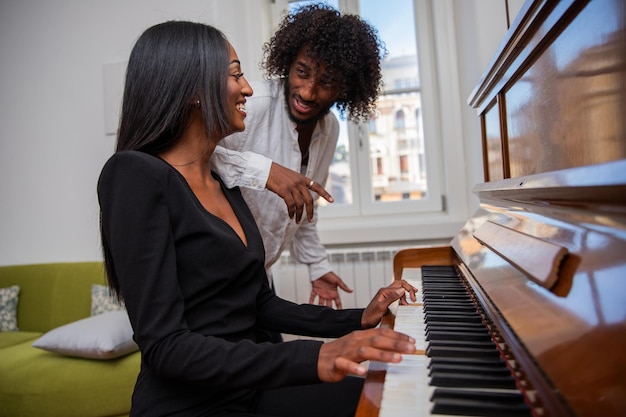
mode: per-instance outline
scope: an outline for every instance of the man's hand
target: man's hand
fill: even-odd
[[[384,362],[399,363],[402,359],[402,354],[413,354],[415,350],[415,340],[406,335],[387,328],[378,328],[352,332],[347,335],[329,342],[324,343],[321,347],[318,359],[318,375],[321,380],[327,382],[336,382],[342,380],[347,374],[365,375],[366,369],[359,363],[369,360]]]
[[[266,186],[267,189],[274,192],[282,198],[287,206],[289,217],[293,219],[295,215],[296,222],[300,223],[305,207],[307,214],[308,221],[313,221],[314,209],[314,200],[309,190],[315,192],[330,203],[334,201],[331,195],[319,184],[314,182],[310,179],[294,171],[276,163],[272,162]]]
[[[316,298],[320,298],[318,304],[327,306],[332,308],[334,302],[337,309],[342,309],[342,304],[338,289],[338,287],[349,293],[353,291],[343,282],[339,276],[332,272],[329,272],[316,280],[312,281],[312,289],[309,301],[310,305],[314,303]]]
[[[411,301],[415,302],[417,289],[404,280],[394,280],[389,286],[379,289],[373,299],[365,309],[362,316],[362,328],[374,328],[380,321],[385,313],[387,312],[388,308],[394,301],[399,300],[400,305],[408,305],[405,294],[408,290]]]

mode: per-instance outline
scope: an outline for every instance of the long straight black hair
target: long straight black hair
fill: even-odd
[[[227,97],[227,79],[229,63],[228,43],[223,33],[214,27],[198,23],[179,21],[169,21],[148,28],[139,38],[133,48],[128,62],[116,151],[135,150],[155,155],[167,150],[178,141],[190,121],[192,111],[199,101],[202,112],[204,125],[208,138],[222,138],[230,133],[230,127]],[[110,250],[100,221],[101,241],[105,267],[109,285],[118,298],[122,297]]]
[[[131,53],[127,68],[117,145],[117,150],[137,150],[152,154],[160,153],[170,148],[180,137],[189,122],[194,103],[199,100],[208,137],[225,137],[229,132],[226,89],[229,53],[227,41],[223,33],[214,27],[199,23],[180,21],[169,21],[148,28],[137,41]]]

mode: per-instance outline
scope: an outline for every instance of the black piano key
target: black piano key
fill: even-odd
[[[428,346],[426,353],[429,357],[460,357],[483,358],[493,358],[500,357],[500,351],[496,348],[476,348],[458,347],[436,346]]]
[[[424,301],[440,301],[445,300],[458,301],[471,300],[467,295],[459,294],[434,293],[424,293],[423,297],[422,297]]]
[[[452,314],[448,315],[440,314],[430,314],[426,313],[425,316],[425,320],[427,323],[431,321],[436,322],[446,322],[450,323],[453,322],[476,323],[482,323],[482,316],[478,315],[464,315],[458,314],[454,315]]]
[[[508,404],[483,400],[465,399],[441,398],[433,401],[433,406],[430,413],[435,414],[457,415],[468,416],[503,417],[531,417],[532,413],[526,404]]]
[[[439,269],[427,268],[423,266],[421,269],[422,277],[453,277],[458,279],[458,272],[454,269]]]
[[[426,278],[422,280],[422,286],[438,287],[438,286],[457,289],[466,289],[465,285],[460,281],[456,279],[430,279]]]
[[[460,347],[480,349],[493,349],[497,350],[497,346],[495,344],[492,340],[484,341],[458,340],[431,340],[428,346],[431,347],[441,346],[442,347],[452,347],[450,348]]]
[[[440,278],[445,279],[457,279],[457,280],[461,279],[456,269],[441,270],[425,269],[422,266],[422,277],[430,277],[436,279]]]
[[[425,281],[451,281],[458,282],[462,283],[462,279],[458,276],[456,276],[452,274],[441,273],[437,274],[433,273],[425,273],[427,274],[422,273],[422,280]]]
[[[450,311],[440,310],[435,311],[431,311],[427,307],[424,311],[424,321],[435,321],[438,316],[444,316],[467,317],[472,317],[475,319],[480,319],[481,324],[484,318],[476,311],[448,310]],[[448,321],[446,318],[444,321]]]
[[[452,280],[461,281],[461,279],[458,275],[458,274],[447,272],[434,272],[426,271],[422,270],[422,278],[424,279],[439,280]]]
[[[425,265],[421,267],[423,272],[424,271],[452,271],[456,273],[457,271],[456,267],[452,265]]]
[[[447,310],[435,309],[434,310],[430,308],[424,307],[423,310],[425,316],[442,315],[456,315],[473,316],[477,316],[482,318],[482,315],[481,315],[475,311],[470,311],[466,309],[462,308],[457,308],[451,307],[453,308]]]
[[[448,282],[460,285],[464,285],[462,281],[457,277],[448,276],[427,275],[429,276],[423,276],[422,279],[422,283],[429,283]]]
[[[480,330],[478,331],[440,331],[434,330],[436,331],[429,331],[425,332],[425,340],[429,341],[438,340],[452,340],[475,341],[492,341],[491,336],[488,332]]]
[[[465,284],[457,277],[434,276],[424,276],[426,277],[422,277],[422,284],[428,284],[433,283],[431,284],[444,283],[450,283],[455,285],[459,285],[463,286]]]
[[[441,270],[437,270],[425,269],[422,268],[422,276],[433,277],[453,278],[460,279],[458,272],[456,269]]]
[[[466,289],[466,287],[461,283],[457,281],[449,280],[422,280],[422,287],[441,288],[457,290],[460,289]]]
[[[440,330],[463,331],[475,331],[479,330],[484,332],[488,332],[488,330],[483,323],[465,322],[452,322],[448,323],[440,321],[431,321],[426,323],[426,330]]]
[[[431,292],[434,292],[451,293],[449,292],[463,294],[469,297],[466,289],[462,287],[446,285],[438,284],[429,284],[423,283],[422,286],[423,291],[427,294]]]
[[[454,283],[443,283],[439,282],[435,283],[422,282],[422,288],[424,289],[429,288],[427,289],[446,291],[463,291],[467,293],[466,289],[464,286]]]
[[[457,329],[446,327],[441,328],[437,327],[435,328],[429,328],[425,329],[424,337],[426,341],[445,340],[477,341],[492,341],[491,335],[487,332],[481,329],[477,329],[473,328],[456,330]]]
[[[496,376],[480,374],[474,374],[455,372],[434,372],[430,378],[430,385],[440,387],[474,388],[489,388],[512,389],[516,389],[516,380],[512,375]]]
[[[428,291],[423,288],[424,293],[423,294],[422,299],[429,302],[435,301],[442,302],[443,299],[451,300],[454,302],[458,302],[473,303],[470,297],[463,291],[441,291],[440,289]]]
[[[439,264],[435,265],[428,264],[422,266],[422,269],[454,269],[456,268],[452,265],[443,265]]]
[[[424,300],[423,304],[425,309],[432,307],[433,308],[444,308],[442,309],[451,308],[459,308],[465,310],[471,309],[477,311],[475,306],[473,302],[469,301],[458,300],[454,301],[444,301],[442,302],[438,300],[434,301],[430,300]]]
[[[421,282],[422,288],[427,287],[435,288],[440,287],[447,289],[456,289],[454,290],[463,289],[467,289],[465,285],[457,279],[440,279],[424,278]]]
[[[443,304],[428,304],[424,306],[424,310],[428,312],[436,312],[440,311],[445,312],[476,312],[476,308],[473,305],[469,304],[454,305],[454,304],[449,305]]]
[[[435,307],[455,306],[464,307],[471,307],[476,310],[478,310],[474,302],[469,298],[465,300],[436,300],[424,300],[424,305],[427,305]]]
[[[432,269],[452,269],[456,268],[452,265],[446,264],[434,264],[436,265],[430,264],[426,264],[421,267],[423,270]]]
[[[486,358],[482,357],[475,358],[461,357],[432,357],[427,365],[429,368],[438,365],[465,366],[474,366],[498,368],[506,367],[506,362],[500,357],[490,357]]]
[[[442,398],[469,399],[480,401],[487,401],[496,403],[511,404],[526,404],[523,394],[517,390],[498,391],[492,390],[470,390],[450,388],[435,388],[430,399],[433,401]]]
[[[463,290],[467,292],[466,287],[461,284],[454,282],[450,281],[446,282],[422,281],[422,288],[426,288],[439,289],[446,291],[446,290],[455,291]]]
[[[503,365],[498,367],[474,365],[458,365],[436,364],[432,364],[429,369],[429,375],[436,373],[450,372],[467,374],[486,375],[496,377],[504,376],[505,377],[510,377],[511,373],[510,369]]]
[[[483,407],[489,410],[480,412],[474,404],[468,407],[476,411],[473,415],[468,412],[459,411],[456,415],[503,416],[532,416],[531,411],[522,394],[518,391],[495,391],[471,390],[448,388],[436,388],[431,396],[431,400],[435,405],[433,413],[440,414],[439,410],[451,404],[444,404],[445,400],[464,401],[474,401],[479,403]],[[441,413],[445,413],[444,409]]]

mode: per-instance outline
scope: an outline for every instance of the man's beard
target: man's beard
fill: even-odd
[[[323,109],[316,115],[310,118],[306,119],[301,119],[297,118],[293,115],[291,111],[290,104],[291,98],[289,88],[289,80],[287,77],[283,82],[283,89],[284,93],[286,110],[289,118],[291,121],[299,125],[308,125],[317,123],[318,120],[320,120],[330,112],[332,105],[327,107]]]

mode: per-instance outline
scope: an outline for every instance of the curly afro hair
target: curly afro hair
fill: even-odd
[[[342,15],[332,7],[324,4],[315,4],[302,7],[284,17],[272,38],[263,46],[264,58],[262,66],[268,77],[287,78],[291,65],[302,48],[307,47],[308,56],[318,62],[325,64],[331,79],[338,85],[340,92],[335,104],[343,117],[348,112],[348,119],[355,121],[367,120],[374,110],[376,101],[382,89],[381,62],[387,54],[386,46],[378,39],[377,30],[358,16],[346,14]]]

